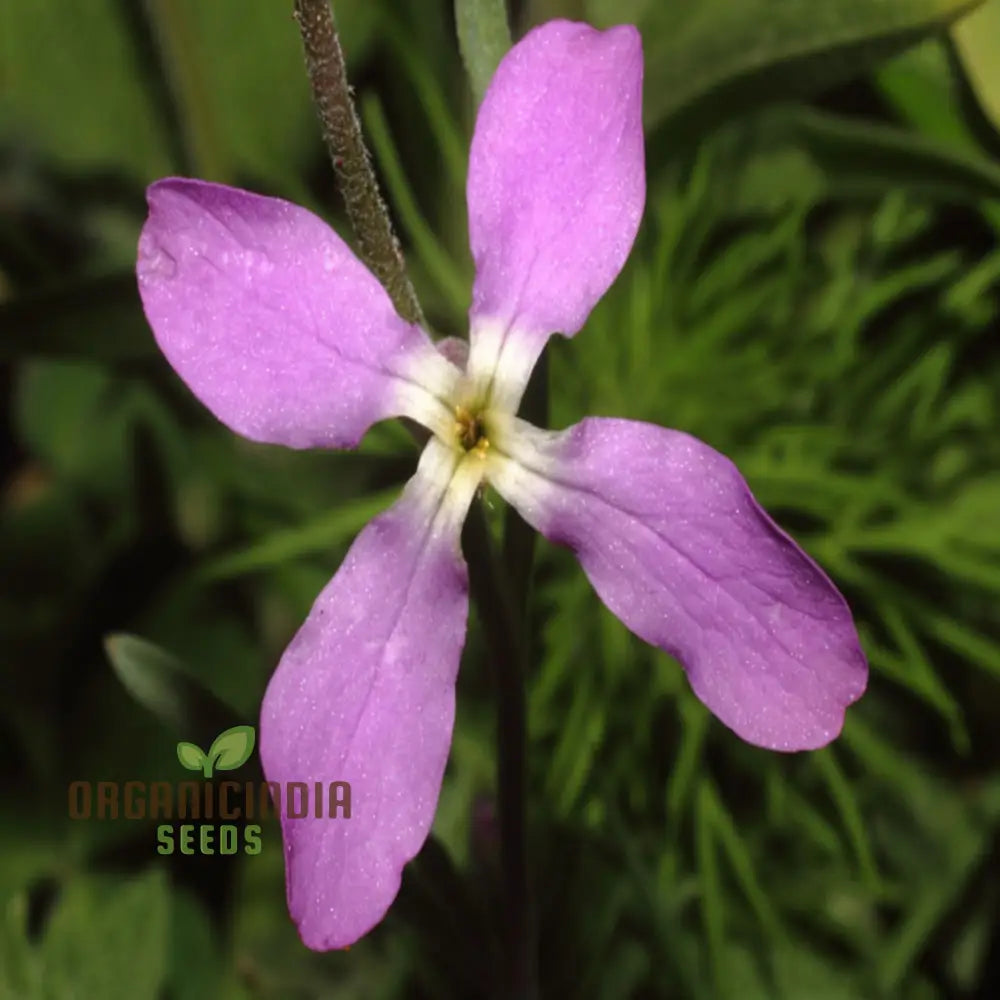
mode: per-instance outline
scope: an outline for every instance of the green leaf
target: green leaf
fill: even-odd
[[[215,768],[221,770],[232,770],[239,767],[248,760],[252,753],[255,743],[255,732],[253,727],[248,725],[240,725],[231,728],[220,734],[212,743],[208,756],[213,760]]]
[[[510,30],[508,26],[505,0],[455,0],[455,18],[459,45],[477,104],[481,101],[496,69],[511,44]]]
[[[100,997],[109,1000],[157,1000],[166,974],[170,903],[168,882],[163,872],[155,870],[129,880],[107,880],[90,877],[74,880],[64,889],[47,929],[41,948],[47,997]]]
[[[675,755],[669,779],[666,786],[667,819],[675,827],[679,827],[683,810],[686,805],[702,764],[711,715],[697,699],[685,695],[679,698],[678,710],[682,721],[680,746]]]
[[[997,823],[996,780],[992,775],[992,780],[979,791],[973,809],[964,799],[952,800],[941,794],[935,795],[930,781],[922,789],[926,802],[916,801],[910,804],[915,816],[928,815],[939,825],[938,835],[932,843],[929,861],[913,888],[905,914],[885,937],[877,956],[876,973],[880,996],[899,995],[900,987],[925,952],[929,941],[968,910],[968,891],[970,886],[982,885],[992,872],[991,845],[995,843]]]
[[[1000,0],[985,0],[981,7],[953,27],[951,34],[970,84],[979,102],[980,108],[995,128],[1000,132]]]
[[[931,39],[892,60],[878,71],[876,78],[879,89],[905,119],[915,124],[922,133],[943,143],[967,150],[974,150],[978,148],[958,110],[956,89],[954,75],[949,66],[946,49],[938,39]],[[978,16],[978,12],[957,23],[953,31],[957,30]]]
[[[203,565],[196,573],[197,582],[201,583],[234,577],[280,565],[298,557],[329,551],[333,547],[342,544],[399,496],[399,488],[395,486],[388,489],[365,495],[339,505],[334,509],[302,524],[267,535],[243,549],[221,556]]]
[[[421,211],[394,143],[380,102],[376,95],[370,95],[361,102],[362,118],[389,192],[395,204],[402,228],[412,241],[420,259],[439,288],[440,292],[455,316],[462,314],[468,306],[471,283],[458,264],[450,258]]]
[[[391,52],[417,97],[439,153],[447,169],[448,177],[455,190],[464,192],[467,171],[468,149],[468,138],[462,125],[457,121],[449,105],[449,97],[436,73],[437,64],[434,54],[413,45],[412,35],[396,17],[386,17],[380,29],[384,42],[391,46]],[[465,202],[461,201],[454,207],[459,208],[459,218],[463,218],[462,206]]]
[[[709,960],[718,985],[722,985],[726,980],[724,897],[721,883],[714,832],[714,813],[711,788],[705,781],[699,787],[695,817],[695,853],[700,883],[700,902]]]
[[[170,28],[169,56],[176,61],[175,73],[185,121],[197,125],[201,149],[215,147],[217,161],[231,180],[242,174],[264,178],[271,184],[277,183],[300,202],[310,197],[300,178],[301,166],[319,148],[319,134],[304,67],[300,36],[291,17],[289,5],[281,3],[246,4],[243,0],[173,0],[169,3],[157,2],[157,23]],[[380,5],[369,0],[336,0],[334,5],[337,25],[350,76],[367,53],[375,37]],[[210,176],[209,170],[200,170],[199,176]]]
[[[41,987],[42,973],[38,957],[28,938],[28,899],[26,893],[20,893],[8,899],[0,914],[0,996],[21,998],[21,1000],[40,1000],[43,995]]]
[[[0,124],[18,129],[27,145],[40,146],[43,152],[83,171],[112,165],[136,178],[150,178],[169,172],[172,166],[168,142],[148,90],[141,50],[134,43],[124,5],[108,0],[68,5],[55,0],[41,0],[31,4],[5,4],[3,11],[4,59],[3,86],[0,90]]]
[[[778,916],[757,878],[754,861],[732,818],[723,805],[711,782],[707,779],[700,783],[698,807],[699,822],[710,821],[718,845],[728,858],[732,871],[765,932],[772,941],[782,940],[784,933]]]
[[[896,190],[948,201],[972,203],[979,199],[1000,199],[1000,168],[984,157],[959,151],[917,134],[876,122],[851,119],[803,108],[789,107],[776,110],[754,125],[753,141],[758,144],[758,156],[751,160],[735,196],[742,208],[773,208],[789,203],[807,204],[826,196],[879,197]],[[750,135],[740,126],[728,134],[735,147]],[[783,177],[782,186],[773,185],[777,173]]]
[[[105,648],[110,661],[121,682],[135,699],[177,734],[194,734],[200,742],[206,743],[221,729],[232,728],[237,716],[235,712],[196,680],[176,658],[152,643],[135,636],[124,634],[113,634],[105,638]],[[193,760],[194,756],[181,757],[181,747],[193,744],[181,744],[178,748],[178,756],[184,766],[189,767],[187,760]],[[197,745],[193,745],[198,754],[204,756]],[[198,769],[203,766],[199,757]]]
[[[818,768],[827,786],[849,838],[867,887],[873,896],[878,894],[880,880],[866,826],[854,790],[839,764],[834,750],[828,747],[813,754],[811,758]]]
[[[978,4],[979,0],[742,0],[706,0],[666,3],[647,0],[640,21],[646,52],[645,114],[648,125],[666,121],[672,133],[704,134],[712,124],[774,100],[814,93],[851,78],[942,29]],[[591,0],[589,6],[598,23],[608,24],[620,22],[619,4],[606,0]]]
[[[220,985],[225,957],[218,944],[214,928],[204,906],[193,892],[178,888],[174,890],[171,902],[167,980],[168,996],[173,1000],[222,1000]]]
[[[957,151],[961,150],[973,155],[982,155],[981,126],[989,127],[989,121],[970,113],[966,92],[971,86],[964,77],[974,77],[974,67],[965,59],[965,76],[956,71],[955,61],[962,58],[949,59],[949,49],[937,39],[926,42],[887,64],[877,75],[879,88],[900,116],[917,127],[921,133]],[[1000,10],[997,0],[989,0],[981,7],[952,27],[953,48],[962,53],[961,39],[968,38],[981,50],[1000,45],[1000,28],[993,35],[976,30],[984,17],[996,17],[994,11]],[[1000,230],[1000,203],[988,203],[981,206],[983,214]],[[992,120],[1000,123],[1000,105]],[[981,96],[980,104],[985,106],[986,98]],[[999,88],[994,90],[994,96],[1000,94]]]
[[[310,102],[298,33],[284,4],[248,4],[240,0],[154,0],[140,4],[103,0],[68,5],[56,0],[40,0],[32,4],[4,4],[0,32],[3,38],[3,85],[0,89],[0,125],[16,129],[26,143],[81,171],[110,167],[142,182],[184,167],[199,176],[222,181],[246,174],[282,184],[289,194],[298,194],[300,166],[319,143],[314,112]],[[363,55],[374,33],[378,5],[364,0],[337,0],[337,23],[350,64]]]

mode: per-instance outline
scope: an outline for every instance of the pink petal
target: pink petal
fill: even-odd
[[[846,602],[824,573],[761,509],[733,463],[707,445],[681,432],[624,420],[591,418],[559,434],[538,431],[519,421],[505,446],[508,461],[491,458],[490,481],[548,539],[572,547],[603,602],[637,635],[681,660],[696,694],[721,720],[745,740],[769,748],[789,751],[822,747],[841,732],[845,708],[864,693],[868,669]]]
[[[467,571],[459,549],[460,528],[478,480],[454,476],[455,455],[432,439],[400,501],[361,531],[335,577],[317,599],[307,619],[284,654],[264,697],[260,730],[261,759],[267,779],[276,783],[349,781],[351,788],[351,818],[282,818],[289,909],[305,945],[318,951],[347,946],[379,922],[399,890],[402,867],[420,850],[430,829],[451,741],[457,671],[464,640],[467,611]]]
[[[147,191],[150,214],[140,237],[137,273],[145,312],[164,355],[195,395],[228,427],[251,439],[297,447],[353,447],[373,421],[405,413],[427,423],[440,408],[432,394],[448,381],[450,369],[420,330],[398,318],[385,291],[331,228],[309,211],[284,201],[201,181],[173,178],[154,183]]]
[[[642,54],[640,34],[633,26],[618,26],[602,33],[584,24],[554,20],[528,33],[503,59],[481,105],[471,148],[467,190],[471,247],[477,270],[471,313],[474,358],[477,337],[514,338],[529,370],[551,332],[574,335],[625,264],[638,229],[645,199],[644,147],[641,116]]]

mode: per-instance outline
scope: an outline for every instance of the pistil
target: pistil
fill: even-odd
[[[489,445],[481,415],[464,405],[457,405],[455,409],[455,421],[454,430],[459,443],[466,452],[475,452],[484,458]]]

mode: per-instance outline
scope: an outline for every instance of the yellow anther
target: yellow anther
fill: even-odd
[[[455,412],[456,422],[454,426],[455,434],[464,450],[471,451],[479,448],[485,440],[483,433],[483,427],[478,415],[473,413],[465,405],[456,405]]]

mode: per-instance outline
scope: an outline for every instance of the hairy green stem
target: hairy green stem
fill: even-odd
[[[455,18],[460,49],[477,105],[480,103],[499,63],[511,45],[505,0],[455,0]]]
[[[406,272],[402,251],[393,229],[361,132],[361,127],[348,84],[344,59],[329,0],[294,0],[294,15],[301,33],[308,75],[322,130],[350,222],[358,241],[359,255],[386,289],[398,313],[410,322],[423,323],[420,306]]]
[[[504,567],[495,550],[481,502],[474,502],[466,523],[465,539],[470,569],[470,582],[483,625],[494,670],[497,703],[498,781],[498,803],[503,903],[503,950],[505,962],[501,995],[519,1000],[532,1000],[537,996],[534,916],[528,871],[526,809],[526,712],[525,689],[526,632],[517,610],[522,603],[514,598]]]

